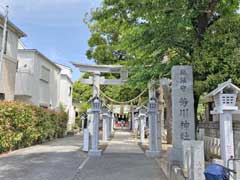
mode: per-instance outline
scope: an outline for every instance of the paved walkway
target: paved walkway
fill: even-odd
[[[82,136],[75,136],[73,137],[68,137],[60,139],[41,145],[32,146],[32,147],[19,150],[13,152],[5,155],[0,155],[0,180],[72,180],[78,169],[87,157],[80,151]]]
[[[5,155],[0,155],[0,180],[166,180],[162,172],[157,163],[154,159],[150,159],[145,156],[143,152],[134,140],[131,133],[126,131],[116,131],[115,135],[109,144],[102,157],[94,158],[87,157],[86,154],[82,153],[80,149],[82,145],[82,136],[67,137],[65,138],[56,140],[45,144],[19,150],[13,152]]]
[[[115,135],[102,157],[89,158],[85,165],[76,175],[75,180],[166,180],[165,176],[164,176],[162,171],[154,159],[150,159],[145,156],[143,152],[137,144],[132,137],[130,132],[124,131],[116,131]]]

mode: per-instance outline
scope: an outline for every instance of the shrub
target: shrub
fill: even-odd
[[[63,137],[66,131],[67,127],[67,123],[68,117],[66,113],[60,111],[60,113],[27,104],[15,102],[0,102],[0,153],[9,151],[30,146],[36,144],[40,143],[59,137]]]

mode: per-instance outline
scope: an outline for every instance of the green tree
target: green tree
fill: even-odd
[[[79,105],[78,107],[80,111],[80,113],[86,112],[87,110],[90,106],[88,103],[88,101],[92,96],[92,90],[91,86],[82,84],[80,81],[76,81],[73,86],[73,102],[78,105]]]
[[[194,81],[195,109],[197,109],[199,98],[201,94],[214,88],[216,84],[231,77],[235,83],[239,83],[238,73],[239,41],[239,14],[236,13],[239,6],[239,0],[233,0],[229,1],[223,0],[180,0],[176,2],[175,0],[144,0],[140,1],[126,0],[104,0],[101,7],[92,12],[89,18],[86,20],[92,33],[92,36],[89,41],[90,48],[87,53],[89,58],[94,58],[97,63],[107,63],[111,62],[126,65],[130,71],[130,82],[140,87],[146,87],[147,82],[152,79],[159,79],[159,77],[170,77],[170,71],[173,65],[192,65],[194,72]]]

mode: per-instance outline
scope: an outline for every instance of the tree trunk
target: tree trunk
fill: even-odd
[[[194,107],[195,121],[195,133],[197,133],[198,123],[199,123],[197,114],[198,106],[200,98],[200,96],[195,93],[194,94]]]
[[[166,106],[166,121],[167,137],[167,142],[168,144],[172,144],[172,103],[171,90],[171,86],[170,88],[169,84],[165,84],[163,85],[162,85],[164,97],[164,99]]]
[[[164,103],[163,94],[163,90],[162,86],[160,86],[157,88],[156,95],[156,96],[158,100],[158,105],[159,117],[158,121],[160,125],[160,131],[161,135],[160,133],[161,142],[167,138],[165,137],[164,136],[165,125],[164,122],[164,106],[163,101]]]

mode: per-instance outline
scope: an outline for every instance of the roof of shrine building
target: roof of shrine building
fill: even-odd
[[[236,92],[236,93],[240,92],[240,88],[239,88],[235,85],[233,84],[231,79],[229,79],[229,80],[223,83],[219,84],[217,88],[212,91],[207,95],[206,94],[205,98],[208,99],[218,94],[219,93],[220,93],[225,89],[230,89]]]

